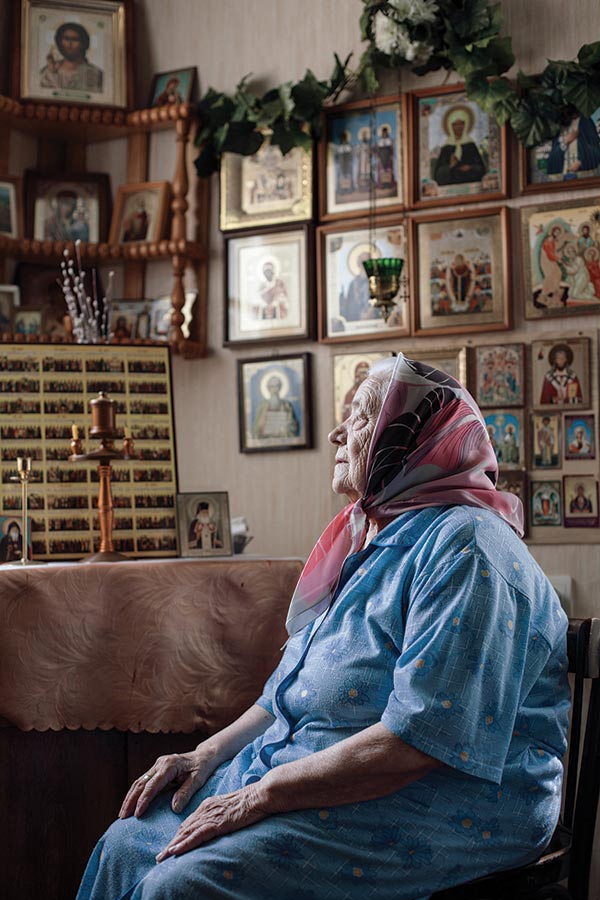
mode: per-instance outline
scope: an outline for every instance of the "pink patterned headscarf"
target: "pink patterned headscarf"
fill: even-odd
[[[491,510],[523,536],[523,513],[521,501],[513,494],[496,490],[498,471],[497,461],[480,411],[470,394],[452,377],[423,363],[410,360],[399,354],[375,427],[367,461],[367,486],[362,499],[345,507],[328,525],[310,554],[294,592],[286,623],[288,633],[292,635],[317,617],[330,605],[345,558],[360,549],[364,540],[369,517],[391,520],[405,512],[430,506],[465,505]]]

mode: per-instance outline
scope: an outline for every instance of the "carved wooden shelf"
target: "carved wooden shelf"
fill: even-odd
[[[186,359],[196,359],[205,357],[207,353],[205,345],[200,342],[185,338],[177,342],[158,341],[149,339],[135,339],[131,340],[115,338],[109,342],[97,345],[101,347],[114,345],[125,346],[152,346],[161,347],[170,346],[172,350]],[[1,353],[1,343],[33,344],[45,343],[56,344],[70,344],[74,342],[63,336],[58,337],[47,334],[29,335],[16,334],[7,331],[0,334],[0,353]]]
[[[166,239],[161,241],[130,244],[87,243],[81,241],[80,252],[83,259],[96,264],[115,264],[134,260],[145,261],[168,259],[180,255],[193,260],[206,260],[206,250],[200,243],[184,240],[172,240]],[[12,239],[0,235],[0,254],[30,261],[45,263],[54,261],[58,263],[63,257],[65,249],[75,258],[75,242],[45,241],[30,239]]]
[[[193,118],[193,105],[188,103],[131,111],[93,106],[61,104],[31,101],[18,101],[0,94],[0,124],[38,136],[56,137],[62,140],[73,139],[87,143],[115,139],[133,134],[173,128],[179,121]]]
[[[209,184],[207,178],[197,182],[195,241],[187,240],[186,216],[189,206],[187,194],[189,186],[186,152],[195,119],[194,104],[187,103],[130,111],[92,106],[16,100],[0,95],[0,131],[17,130],[38,138],[38,156],[45,160],[49,142],[65,145],[67,161],[78,172],[85,170],[85,144],[125,137],[127,141],[127,183],[140,183],[148,180],[149,137],[152,132],[173,128],[176,144],[176,162],[172,182],[170,239],[132,244],[82,243],[79,248],[86,265],[124,265],[124,297],[143,297],[146,262],[170,260],[173,273],[171,335],[169,343],[173,351],[187,358],[202,358],[207,352],[206,318],[207,290]],[[0,257],[13,257],[32,262],[58,264],[67,249],[71,256],[75,255],[74,243],[46,240],[12,239],[0,235]],[[194,269],[198,288],[198,300],[190,339],[185,339],[182,329],[185,298],[184,278],[187,265]]]

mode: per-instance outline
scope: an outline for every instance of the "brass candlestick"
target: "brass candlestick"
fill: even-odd
[[[73,452],[69,459],[73,462],[98,460],[99,487],[98,506],[101,539],[99,551],[83,558],[81,562],[117,562],[128,558],[115,550],[112,536],[114,520],[113,503],[111,484],[111,461],[117,459],[127,459],[134,458],[134,448],[132,440],[126,428],[122,451],[115,449],[114,442],[119,435],[116,429],[115,404],[103,391],[96,398],[90,401],[92,423],[89,436],[100,438],[100,446],[87,453],[82,452],[82,445],[77,426],[72,427],[71,447]]]
[[[24,567],[25,566],[43,565],[45,561],[40,561],[29,559],[28,524],[28,497],[27,493],[29,480],[32,476],[32,457],[17,456],[17,466],[18,476],[11,476],[11,481],[19,481],[21,486],[22,525],[21,526],[22,533],[21,537],[22,543],[21,558],[7,563],[7,565]]]

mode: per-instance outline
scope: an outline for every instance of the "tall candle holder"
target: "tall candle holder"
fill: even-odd
[[[5,565],[23,567],[28,566],[41,565],[45,564],[44,561],[33,560],[33,557],[29,558],[28,525],[28,483],[33,474],[31,457],[17,456],[17,476],[11,476],[11,481],[18,481],[21,485],[21,509],[22,513],[21,534],[22,547],[21,552],[21,558],[7,563]]]
[[[122,450],[115,449],[114,442],[120,436],[116,428],[115,401],[110,399],[104,392],[100,392],[97,398],[90,400],[92,424],[88,436],[100,439],[100,446],[86,453],[82,451],[83,447],[77,427],[73,424],[71,444],[72,454],[69,458],[70,462],[97,461],[99,480],[98,508],[101,538],[99,551],[85,557],[80,562],[115,562],[124,560],[128,558],[115,550],[112,536],[114,520],[114,511],[111,484],[112,472],[110,463],[114,460],[125,460],[135,458],[133,442],[126,428]]]

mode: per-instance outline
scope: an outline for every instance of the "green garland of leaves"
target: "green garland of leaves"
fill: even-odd
[[[295,84],[288,82],[267,92],[261,98],[247,88],[248,75],[238,84],[233,97],[210,89],[196,106],[200,124],[195,140],[201,151],[195,163],[198,176],[205,177],[218,170],[221,156],[225,151],[248,156],[256,153],[268,134],[271,142],[285,154],[295,147],[311,148],[312,144],[320,135],[322,109],[326,100],[335,100],[349,81],[348,63],[350,56],[343,63],[336,54],[334,70],[329,81],[321,81],[308,69],[303,79]]]
[[[425,37],[434,50],[426,63],[412,66],[412,71],[419,75],[443,69],[456,71],[465,83],[467,95],[502,125],[508,122],[521,142],[528,148],[552,138],[577,114],[588,117],[600,106],[600,41],[582,46],[576,61],[550,61],[540,76],[528,76],[519,71],[515,85],[503,75],[514,63],[511,38],[499,36],[502,20],[501,3],[488,0],[438,0],[439,12],[435,22],[429,25]],[[342,62],[335,53],[335,66],[330,80],[321,81],[308,69],[302,81],[284,83],[259,97],[248,88],[249,75],[239,83],[233,96],[210,89],[196,106],[200,124],[195,140],[200,149],[195,165],[199,176],[206,177],[218,170],[222,153],[229,152],[244,155],[256,154],[268,133],[271,142],[285,154],[295,147],[309,148],[320,135],[322,109],[327,100],[333,102],[358,76],[366,92],[373,94],[379,86],[377,71],[380,67],[394,68],[411,65],[404,60],[381,53],[374,44],[374,16],[389,8],[388,0],[363,0],[364,6],[360,21],[361,35],[370,44],[362,55],[358,73],[351,73],[348,67],[350,55]],[[422,41],[424,34],[415,32],[411,37]]]

